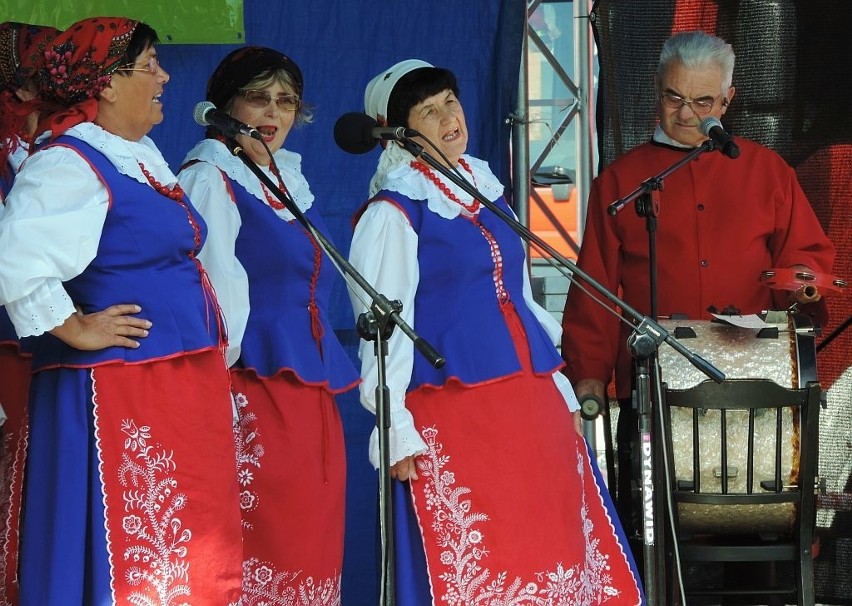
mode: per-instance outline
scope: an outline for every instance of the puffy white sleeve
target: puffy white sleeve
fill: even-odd
[[[39,335],[60,325],[76,310],[62,283],[79,275],[96,256],[109,202],[109,191],[87,162],[77,153],[66,148],[54,147],[40,151],[25,161],[8,196],[0,224],[0,303],[4,304],[20,337]]]
[[[241,352],[241,342],[245,332],[250,309],[248,278],[245,270],[236,257],[235,246],[241,225],[239,212],[219,169],[211,164],[203,161],[194,163],[181,171],[178,176],[181,186],[187,193],[191,202],[205,220],[208,229],[207,238],[198,256],[210,279],[225,319],[228,341],[226,356],[229,367],[237,361]]]
[[[356,225],[350,250],[350,262],[378,292],[391,300],[398,300],[403,304],[401,318],[413,327],[414,301],[419,281],[419,268],[417,260],[418,239],[403,212],[391,203],[376,201],[368,207]],[[389,434],[389,457],[391,465],[406,457],[426,452],[426,445],[416,428],[413,417],[405,406],[405,395],[412,376],[414,351],[413,342],[397,328],[389,340],[386,361],[386,378],[389,390],[389,403],[391,422]],[[377,361],[374,352],[374,343],[362,340],[359,348],[362,382],[360,386],[361,403],[370,411],[376,412]],[[357,287],[350,293],[356,318],[367,310],[371,300]],[[370,439],[370,460],[374,467],[379,468],[378,430],[374,429]]]
[[[531,287],[531,280],[528,267],[528,263],[524,263],[523,274],[523,293],[524,301],[527,306],[541,324],[555,346],[559,345],[561,341],[562,327],[551,314],[534,300]],[[569,379],[558,369],[553,374],[553,379],[571,412],[581,409]]]

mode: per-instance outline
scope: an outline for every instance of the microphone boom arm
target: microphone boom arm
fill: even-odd
[[[725,378],[724,374],[709,362],[687,348],[656,321],[640,313],[580,268],[572,261],[564,256],[518,221],[482,195],[474,186],[438,161],[424,150],[421,145],[409,139],[404,139],[399,141],[403,148],[416,157],[420,158],[426,163],[469,194],[480,203],[499,217],[525,241],[535,243],[571,272],[568,278],[575,284],[578,276],[602,296],[621,308],[623,314],[629,316],[634,322],[635,330],[648,334],[658,345],[664,341],[686,358],[691,364],[715,382],[722,382]],[[714,143],[705,142],[699,149],[706,151],[714,148]]]
[[[389,322],[396,326],[413,341],[415,347],[428,361],[434,368],[442,368],[446,359],[427,341],[418,335],[399,315],[400,309],[378,291],[363,277],[328,239],[324,234],[317,229],[296,205],[288,193],[282,192],[232,138],[226,138],[226,145],[233,155],[237,156],[286,207],[317,241],[320,246],[345,277],[351,278],[370,298],[372,302],[371,309],[382,323]]]
[[[610,204],[607,208],[608,215],[613,216],[635,199],[652,191],[662,189],[662,182],[668,176],[703,153],[709,151],[713,151],[716,147],[716,142],[711,139],[707,139],[699,146],[690,151],[685,157],[659,174],[644,181],[634,191]]]

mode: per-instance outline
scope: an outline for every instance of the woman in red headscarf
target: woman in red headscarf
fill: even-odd
[[[207,230],[147,133],[164,118],[160,98],[170,75],[158,64],[155,32],[145,24],[119,17],[81,20],[56,38],[45,52],[45,65],[39,70],[41,109],[39,150],[26,160],[10,192],[0,226],[0,251],[15,251],[0,264],[0,296],[20,337],[36,336],[30,399],[30,426],[21,538],[21,604],[25,606],[115,604],[237,604],[242,574],[241,524],[234,468],[233,412],[218,305],[197,257]]]
[[[5,309],[0,308],[0,401],[6,419],[2,426],[3,440],[0,458],[0,550],[3,560],[0,564],[0,604],[17,603],[18,587],[17,575],[19,522],[27,430],[26,405],[30,379],[30,354],[26,343],[19,339]],[[31,139],[37,123],[38,113],[27,103],[37,96],[37,87],[34,76],[48,44],[60,32],[53,28],[14,22],[0,23],[0,201],[4,201],[20,165],[29,153]]]

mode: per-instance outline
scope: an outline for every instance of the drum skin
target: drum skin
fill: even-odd
[[[660,324],[673,333],[678,326],[691,328],[696,337],[678,338],[684,345],[717,367],[729,378],[768,379],[788,388],[798,388],[815,377],[815,368],[802,368],[803,364],[814,366],[813,337],[799,338],[794,318],[784,315],[780,323],[770,323],[769,337],[758,337],[758,329],[741,328],[713,321],[697,320],[661,320]],[[753,505],[712,505],[679,503],[680,530],[693,533],[789,533],[794,520],[794,505],[790,503]],[[721,493],[721,431],[719,410],[699,411],[700,478],[702,493]],[[729,493],[747,493],[746,470],[748,435],[748,411],[728,410],[727,418]],[[776,447],[776,420],[774,412],[758,411],[755,420],[755,461],[754,491],[761,492],[760,481],[774,479],[774,459]],[[692,481],[693,439],[692,409],[671,407],[671,429],[675,472],[677,480]],[[659,364],[663,380],[669,389],[685,390],[708,378],[666,343],[659,348]],[[798,476],[799,417],[786,407],[783,411],[782,452],[782,479],[789,484],[796,484]],[[800,349],[811,349],[801,355]]]

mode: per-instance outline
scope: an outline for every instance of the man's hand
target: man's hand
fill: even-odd
[[[605,401],[606,397],[606,386],[603,381],[596,379],[588,378],[590,379],[581,379],[573,385],[575,394],[579,400],[585,395],[590,393]]]

